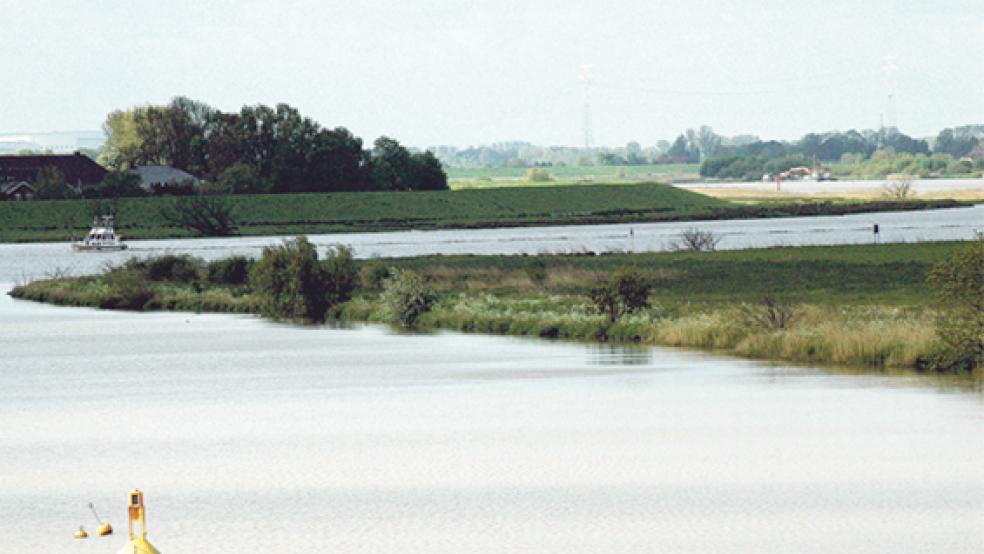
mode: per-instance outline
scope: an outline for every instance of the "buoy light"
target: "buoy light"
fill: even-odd
[[[135,489],[129,492],[128,498],[129,542],[120,550],[120,554],[160,554],[158,550],[146,540],[146,536],[147,532],[146,528],[145,511],[143,494],[139,489]],[[139,535],[134,532],[134,523],[139,523],[140,527],[140,531]]]
[[[88,538],[88,533],[85,531],[83,526],[80,526],[78,531],[74,533],[74,538],[77,539],[83,539]]]

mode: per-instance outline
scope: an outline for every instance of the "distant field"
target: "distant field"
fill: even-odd
[[[683,218],[690,214],[732,207],[731,203],[661,184],[629,185],[543,186],[528,188],[505,188],[459,191],[354,193],[271,195],[243,195],[230,197],[241,235],[260,235],[455,227],[577,223],[595,223],[653,216]],[[67,240],[85,233],[95,213],[109,212],[112,205],[107,200],[68,201],[0,202],[0,241]],[[160,208],[174,199],[152,197],[120,199],[116,204],[118,230],[130,239],[193,236],[189,231],[171,226],[159,214]]]
[[[648,164],[650,165],[552,167],[542,168],[559,180],[576,180],[580,177],[585,178],[614,178],[620,168],[624,177],[640,179],[653,177],[655,178],[676,175],[697,176],[699,164]],[[523,179],[527,172],[527,168],[481,168],[459,169],[445,169],[450,180],[503,179]]]

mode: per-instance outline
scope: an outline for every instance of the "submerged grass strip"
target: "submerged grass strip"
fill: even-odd
[[[620,254],[600,256],[435,256],[361,262],[364,285],[350,301],[331,308],[330,316],[345,321],[387,323],[389,316],[379,301],[379,291],[369,286],[371,271],[381,266],[416,270],[440,295],[434,309],[420,318],[419,328],[594,341],[630,342],[717,350],[745,357],[866,368],[916,368],[935,348],[933,299],[924,279],[934,263],[955,253],[961,243],[922,243],[918,244],[787,248],[701,253]],[[191,282],[157,282],[119,271],[95,276],[50,279],[19,286],[11,293],[15,297],[62,305],[151,310],[256,313],[259,305],[247,285],[225,286],[200,278]],[[584,285],[627,265],[637,267],[652,284],[649,308],[612,322],[595,312],[583,292]],[[775,295],[790,307],[795,316],[787,329],[777,331],[762,327],[749,318],[749,311],[761,310],[764,295]],[[543,264],[546,277],[535,283],[526,270],[533,263]]]

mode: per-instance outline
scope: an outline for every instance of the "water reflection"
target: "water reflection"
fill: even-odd
[[[590,345],[586,347],[588,355],[587,363],[592,365],[607,366],[633,366],[646,365],[652,362],[653,351],[651,347],[639,345],[624,345],[603,344],[599,345]]]

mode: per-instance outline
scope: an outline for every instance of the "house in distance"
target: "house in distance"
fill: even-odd
[[[181,186],[188,186],[197,187],[201,181],[198,178],[184,171],[170,166],[154,165],[138,165],[131,168],[130,172],[139,176],[141,180],[140,185],[144,190],[150,192],[166,190],[170,188]]]
[[[66,183],[80,192],[86,187],[100,183],[108,171],[88,157],[78,152],[66,155],[34,155],[22,156],[10,155],[0,156],[0,183],[18,183],[23,182],[32,183],[44,168],[51,167],[58,169],[65,179]]]

